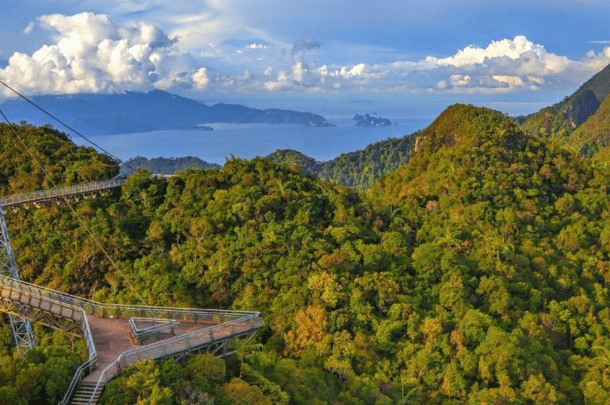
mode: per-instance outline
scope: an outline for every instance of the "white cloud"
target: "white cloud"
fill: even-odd
[[[498,82],[507,84],[510,87],[519,87],[524,85],[524,81],[519,76],[505,75],[493,75],[492,78]]]
[[[463,75],[455,74],[450,76],[450,80],[451,84],[455,87],[463,87],[468,85],[471,81],[471,77],[467,75]]]
[[[469,45],[448,56],[409,57],[391,50],[363,46],[342,60],[342,50],[354,48],[349,44],[331,42],[325,45],[307,36],[290,43],[280,41],[263,31],[244,24],[238,15],[225,12],[238,3],[218,1],[204,8],[200,14],[173,13],[165,18],[170,35],[154,25],[141,22],[117,23],[108,16],[86,13],[68,16],[58,14],[43,16],[23,30],[30,33],[36,26],[54,33],[53,41],[31,54],[15,53],[4,69],[0,68],[0,78],[27,94],[55,94],[97,92],[145,91],[151,88],[236,91],[294,91],[315,92],[354,91],[491,93],[541,89],[581,83],[610,62],[610,46],[599,52],[590,51],[579,61],[554,53],[522,36],[494,41],[484,46]],[[125,10],[139,11],[158,7],[158,0],[125,1]]]
[[[366,66],[363,62],[359,64],[355,65],[348,70],[347,69],[346,67],[342,67],[339,73],[341,77],[345,78],[349,78],[361,76],[365,73]]]
[[[266,49],[270,48],[268,46],[263,44],[251,43],[246,46],[247,49],[257,50],[260,49]]]
[[[71,16],[58,14],[41,16],[37,21],[40,26],[55,33],[53,44],[43,46],[31,55],[16,52],[9,60],[8,66],[0,71],[0,77],[13,87],[27,94],[57,94],[121,92],[126,90],[145,91],[154,88],[171,88],[179,86],[206,88],[209,82],[205,67],[197,70],[191,57],[175,47],[175,40],[171,39],[161,30],[153,25],[142,22],[134,24],[117,24],[109,16],[90,13],[82,13]]]
[[[264,82],[264,87],[269,91],[273,91],[282,90],[288,88],[293,87],[291,82],[286,72],[282,71],[277,74],[277,79]]]
[[[524,36],[517,36],[513,39],[505,39],[493,41],[484,48],[472,45],[457,51],[454,55],[443,58],[429,56],[419,62],[407,61],[399,61],[389,65],[394,76],[407,72],[428,72],[439,77],[429,88],[438,91],[481,93],[505,92],[522,89],[534,91],[540,89],[542,85],[551,86],[581,83],[610,63],[610,46],[598,53],[590,51],[583,60],[572,60],[565,56],[548,52],[543,45],[533,43]]]
[[[29,35],[33,30],[33,29],[35,26],[34,22],[30,22],[23,31],[25,33],[23,34]]]
[[[431,64],[443,66],[451,65],[457,67],[461,67],[469,65],[482,64],[488,59],[503,57],[507,57],[511,59],[517,59],[523,54],[529,52],[533,52],[539,57],[546,53],[544,47],[530,41],[524,36],[516,36],[513,40],[505,39],[498,41],[492,41],[486,48],[482,48],[472,45],[470,45],[463,49],[458,51],[454,56],[443,58],[427,57],[425,61]]]
[[[317,92],[325,90],[350,89],[361,89],[363,85],[366,85],[374,82],[388,73],[387,69],[382,68],[378,66],[368,66],[362,63],[346,66],[335,66],[331,67],[324,65],[317,67],[313,64],[307,65],[303,60],[303,54],[299,53],[289,71],[289,72],[283,70],[279,72],[274,80],[268,80],[264,82],[264,88],[268,91],[283,91],[290,90],[312,92]],[[262,75],[269,77],[273,71],[272,67],[267,67]]]
[[[291,65],[266,65],[260,68],[262,82],[257,82],[257,75],[247,82],[249,89],[263,89],[269,91],[337,91],[366,91],[411,92],[421,90],[456,93],[504,93],[520,90],[535,91],[545,87],[572,85],[582,82],[610,62],[610,47],[599,53],[591,52],[583,60],[574,60],[547,51],[544,46],[534,43],[523,36],[492,42],[485,47],[468,46],[447,57],[425,57],[419,60],[400,60],[385,64],[374,64],[360,63],[341,65],[320,64],[305,59],[318,59],[324,56],[324,48],[318,43],[308,38],[301,39],[293,44],[291,55],[293,59]],[[319,48],[318,52],[311,55],[307,52]]]
[[[192,75],[192,79],[195,85],[198,89],[206,89],[209,83],[209,79],[207,75],[207,69],[205,68],[200,68]]]
[[[502,76],[506,75],[533,76],[544,76],[561,74],[569,70],[578,70],[583,68],[578,61],[571,60],[567,57],[548,52],[543,45],[533,43],[524,36],[517,36],[513,39],[505,39],[497,41],[493,41],[485,48],[470,45],[458,51],[455,55],[444,58],[440,58],[429,56],[423,62],[411,67],[420,68],[426,65],[430,68],[443,68],[456,70],[464,72],[477,72],[491,77],[495,75]]]

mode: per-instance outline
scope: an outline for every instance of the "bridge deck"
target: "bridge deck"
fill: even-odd
[[[118,319],[102,318],[95,316],[89,315],[88,319],[91,332],[98,356],[98,368],[82,380],[84,381],[93,381],[97,382],[103,370],[120,356],[123,352],[140,347],[144,347],[134,343],[130,335],[131,330],[128,319]],[[194,331],[203,327],[202,325],[188,322],[181,322],[175,329],[175,334],[178,335]],[[174,336],[166,335],[160,341]],[[153,343],[151,339],[148,343]]]
[[[108,181],[94,182],[91,183],[73,186],[56,188],[31,192],[20,194],[12,195],[0,198],[0,205],[3,207],[9,207],[22,204],[35,203],[53,199],[57,199],[69,196],[84,195],[89,193],[93,193],[114,188],[121,187],[125,184],[125,180],[112,180]]]
[[[128,366],[144,359],[184,358],[190,354],[204,350],[219,356],[229,355],[228,346],[232,339],[240,337],[251,338],[264,324],[259,312],[205,309],[136,306],[98,303],[0,275],[0,311],[19,316],[84,338],[89,350],[89,360],[79,367],[61,404],[66,405],[83,377],[81,373],[88,374],[84,381],[88,383],[97,382],[89,398],[99,396],[106,383]],[[146,327],[146,320],[143,315],[147,316],[152,323],[168,322],[172,327],[159,329],[159,335],[153,335],[141,345],[136,345],[137,337],[130,323],[136,317],[144,322],[141,326]],[[167,333],[174,327],[173,333]]]

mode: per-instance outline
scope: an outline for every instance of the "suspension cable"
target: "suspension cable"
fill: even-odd
[[[141,295],[138,292],[115,262],[103,247],[100,241],[96,237],[90,228],[86,225],[84,221],[74,208],[65,195],[61,195],[64,201],[75,216],[82,227],[85,228],[88,233],[93,239],[96,244],[110,262],[112,266],[120,274],[139,300],[146,306],[148,305]],[[10,122],[4,113],[0,109],[0,114],[7,123],[8,127],[10,128],[23,147],[43,173],[44,175],[53,186],[53,187],[57,187],[55,183],[43,166],[32,152],[18,133],[13,123]]]
[[[33,106],[37,109],[57,122],[63,126],[67,129],[80,137],[90,144],[97,148],[117,162],[120,165],[124,165],[130,169],[135,173],[137,169],[135,169],[94,142],[67,124],[40,106],[27,97],[11,87],[0,79],[0,84],[4,86],[9,90]]]

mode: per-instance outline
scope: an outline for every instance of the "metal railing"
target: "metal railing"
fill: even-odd
[[[83,336],[89,349],[89,359],[76,370],[72,380],[62,400],[58,405],[67,405],[71,399],[79,383],[81,382],[85,375],[92,373],[95,368],[97,368],[98,363],[97,354],[88,321],[84,310],[80,309],[83,311],[84,319],[82,330],[83,332]]]
[[[18,292],[14,299],[20,302],[31,303],[33,298],[48,303],[43,310],[52,312],[53,305],[58,305],[59,311],[56,315],[72,319],[64,309],[70,309],[71,317],[77,312],[82,315],[79,319],[81,323],[81,331],[89,349],[89,360],[78,368],[68,389],[60,405],[67,405],[86,371],[91,372],[97,365],[97,355],[86,314],[110,318],[143,318],[146,314],[147,318],[174,320],[199,324],[214,325],[122,353],[119,358],[105,369],[91,398],[93,398],[101,383],[102,388],[126,366],[141,360],[150,358],[157,359],[195,350],[214,342],[254,331],[264,326],[264,322],[260,317],[260,312],[246,311],[231,311],[211,309],[180,308],[110,304],[100,303],[4,276],[0,276],[0,287],[10,288]],[[21,300],[21,297],[28,297],[29,301]]]
[[[129,319],[129,323],[134,341],[140,344],[151,338],[159,338],[164,333],[170,333],[174,336],[175,329],[179,324],[179,322],[175,320],[152,318],[145,318],[133,317]],[[138,327],[137,322],[154,323],[153,325],[142,327]]]
[[[5,283],[14,283],[18,284],[20,289],[34,295],[38,295],[81,308],[87,313],[102,318],[111,318],[128,319],[134,317],[162,318],[165,319],[180,320],[184,322],[212,324],[217,324],[226,322],[246,316],[260,316],[260,312],[246,311],[234,311],[211,309],[180,308],[153,306],[130,305],[102,303],[82,298],[26,282],[12,279],[4,276],[0,276],[0,284]]]
[[[121,187],[125,184],[125,180],[110,180],[108,181],[96,182],[72,186],[35,191],[21,194],[12,195],[0,198],[0,204],[4,207],[31,202],[36,202],[50,199],[96,191],[114,188]]]
[[[123,352],[119,357],[104,369],[88,402],[89,405],[98,392],[102,390],[108,382],[118,375],[123,368],[143,360],[151,359],[155,360],[167,358],[174,356],[179,353],[190,352],[196,351],[218,341],[225,341],[237,336],[249,333],[264,326],[264,322],[258,316],[250,315],[221,324],[208,327],[148,345]],[[227,355],[232,353],[223,353]]]
[[[40,310],[49,312],[55,315],[69,319],[78,324],[88,349],[89,354],[88,360],[77,369],[60,405],[67,405],[83,375],[91,373],[97,366],[97,354],[87,317],[85,310],[72,304],[56,300],[48,296],[37,293],[37,289],[32,288],[32,284],[27,283],[4,276],[0,276],[0,289],[2,297]],[[8,290],[8,294],[4,294],[4,290]]]

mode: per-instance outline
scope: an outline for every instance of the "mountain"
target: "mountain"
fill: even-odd
[[[569,136],[563,144],[574,149],[586,156],[592,157],[599,159],[598,154],[603,151],[603,155],[607,155],[607,151],[604,151],[610,144],[610,95],[602,103],[595,113],[572,133]]]
[[[209,130],[210,128],[200,124],[219,123],[251,123],[294,124],[317,127],[334,126],[323,117],[312,113],[273,109],[260,110],[239,105],[219,104],[209,106],[190,99],[158,90],[147,93],[127,92],[123,94],[94,95],[38,96],[32,97],[32,101],[77,130],[91,135],[116,134],[174,129],[183,130]],[[13,122],[26,121],[31,124],[40,125],[48,123],[58,126],[53,120],[23,100],[18,99],[5,101],[0,106],[2,110]]]
[[[560,102],[550,107],[544,108],[538,112],[527,116],[521,116],[514,119],[519,124],[525,133],[531,134],[535,133],[547,136],[556,140],[560,143],[564,143],[569,135],[596,112],[603,100],[607,98],[610,93],[610,64],[586,82],[575,92]]]
[[[418,132],[398,138],[391,138],[368,145],[365,149],[343,154],[329,161],[320,162],[297,151],[291,150],[278,150],[264,157],[277,163],[299,166],[303,172],[323,179],[335,181],[340,184],[363,190],[368,188],[379,178],[402,165],[408,162],[411,150]]]
[[[296,165],[301,169],[302,173],[312,175],[316,177],[320,175],[323,166],[325,162],[319,162],[312,158],[298,151],[290,149],[279,149],[264,157],[265,159],[279,164],[291,166]]]
[[[250,342],[235,342],[236,355],[218,359],[209,354],[194,355],[186,361],[144,362],[125,368],[106,388],[101,403],[132,404],[144,399],[163,404],[516,404],[604,404],[610,390],[610,312],[608,308],[610,269],[610,177],[606,171],[593,169],[587,158],[537,134],[527,134],[506,117],[491,110],[458,104],[447,108],[426,130],[400,140],[410,146],[408,162],[377,180],[367,192],[319,180],[290,167],[261,159],[231,159],[219,170],[185,170],[170,178],[132,175],[115,195],[70,202],[75,212],[55,204],[7,213],[13,248],[23,279],[105,302],[261,311],[267,326]],[[8,126],[0,126],[0,193],[13,193],[49,186],[36,161],[60,184],[108,178],[119,169],[89,148],[76,148],[66,136],[46,128],[21,126],[16,130],[32,154],[23,153]],[[79,362],[83,342],[34,327],[41,344],[24,358],[16,355],[7,318],[0,318],[0,398],[11,404],[58,403]],[[298,153],[284,152],[279,157],[315,170],[316,162]]]
[[[537,134],[529,135],[507,119],[489,110],[454,104],[418,136],[409,163],[379,180],[367,194],[386,207],[388,217],[396,229],[405,230],[413,244],[410,275],[413,296],[427,297],[416,304],[432,319],[442,320],[437,329],[455,349],[456,357],[448,356],[445,365],[454,364],[434,383],[418,380],[415,367],[410,375],[422,385],[420,403],[444,403],[443,395],[453,396],[454,403],[603,403],[607,401],[601,383],[592,381],[594,372],[584,369],[562,389],[560,381],[567,382],[578,358],[589,357],[585,362],[591,365],[598,361],[610,339],[596,340],[593,324],[580,323],[585,312],[599,319],[595,314],[605,310],[606,304],[593,298],[593,290],[606,284],[601,273],[587,272],[585,268],[599,268],[608,255],[606,218],[610,205],[607,185],[610,179],[594,172],[585,158]],[[414,344],[409,351],[422,365],[444,349],[432,349],[425,337],[421,345]],[[577,302],[587,302],[586,309],[569,308]],[[473,391],[473,384],[478,384],[479,393]],[[537,394],[528,390],[535,385]]]
[[[320,162],[298,151],[287,149],[278,150],[264,157],[264,159],[280,164],[299,167],[301,172],[325,180],[332,180],[342,185],[364,190],[371,186],[377,179],[409,161],[409,155],[418,132],[398,138],[392,138],[369,145],[364,149],[342,154],[331,160]],[[132,173],[132,169],[144,168],[153,173],[172,174],[190,167],[197,168],[220,168],[220,165],[206,162],[196,157],[168,158],[159,157],[150,159],[139,156],[127,160],[121,169],[121,173],[125,175]]]
[[[331,160],[320,162],[298,151],[290,149],[280,149],[264,157],[264,159],[280,164],[299,167],[301,172],[325,180],[332,180],[342,185],[364,190],[371,186],[377,179],[408,162],[410,152],[418,133],[416,133],[397,138],[392,138],[369,145],[364,149],[342,154]],[[125,175],[132,173],[133,169],[144,168],[153,173],[172,174],[190,167],[197,168],[221,168],[218,164],[206,162],[196,157],[170,158],[158,157],[150,159],[139,156],[127,160],[121,169],[121,173]]]
[[[136,170],[141,168],[145,169],[154,174],[172,174],[178,171],[186,170],[188,168],[199,168],[203,169],[214,168],[220,168],[221,166],[217,164],[204,161],[196,157],[189,156],[177,158],[167,158],[159,157],[150,159],[138,156],[125,161],[121,168],[121,174],[125,176],[129,176]]]

